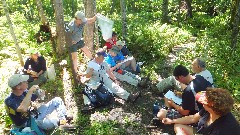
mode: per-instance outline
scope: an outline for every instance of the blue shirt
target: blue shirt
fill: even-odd
[[[111,66],[109,67],[113,67],[116,66],[116,62],[113,57],[109,54],[108,53],[107,57],[105,57],[104,61],[109,65]]]
[[[10,93],[12,94],[5,99],[6,110],[13,122],[16,126],[20,126],[26,123],[29,117],[28,112],[23,113],[15,111],[18,109],[16,108],[18,108],[25,97],[28,91],[29,90],[25,90],[22,95],[18,96],[14,95],[16,94]],[[31,101],[35,101],[37,99],[37,95],[36,94],[32,94]]]
[[[114,57],[115,62],[116,61],[120,61],[124,60],[124,57],[121,51],[120,52],[120,53]]]

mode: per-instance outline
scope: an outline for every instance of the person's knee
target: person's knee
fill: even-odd
[[[157,113],[157,117],[161,120],[164,118],[166,118],[165,110],[163,109],[159,109],[161,110]]]
[[[60,98],[60,97],[56,97],[52,99],[55,103],[60,103],[64,101]]]

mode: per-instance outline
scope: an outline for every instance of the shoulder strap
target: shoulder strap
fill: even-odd
[[[190,85],[191,90],[193,93],[195,101],[195,110],[199,111],[199,110],[195,97],[196,93],[193,86],[193,82],[191,82]]]

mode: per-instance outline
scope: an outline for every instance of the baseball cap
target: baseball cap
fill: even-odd
[[[100,48],[96,51],[97,56],[98,55],[101,55],[105,57],[107,56],[107,55],[104,49]]]
[[[32,48],[27,51],[29,54],[37,54],[38,52],[38,50],[34,48]]]
[[[202,104],[209,104],[207,102],[206,95],[206,91],[202,91],[198,92],[195,96],[196,101],[197,101]]]
[[[14,87],[21,83],[22,82],[27,81],[29,79],[29,75],[15,74],[13,75],[9,78],[8,83],[9,87],[13,88]]]
[[[124,46],[126,44],[122,41],[117,41],[116,44],[118,46]]]
[[[109,50],[117,54],[117,56],[120,52],[120,49],[116,46],[114,46]]]
[[[75,13],[75,17],[78,19],[82,20],[82,22],[86,22],[87,20],[85,17],[84,13],[82,11],[78,11]]]

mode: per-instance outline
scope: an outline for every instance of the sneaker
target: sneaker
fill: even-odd
[[[64,124],[66,125],[60,125],[59,128],[60,130],[67,131],[72,131],[76,130],[76,126],[74,125],[70,125]]]
[[[135,102],[138,97],[140,96],[140,92],[138,92],[134,94],[130,94],[128,98],[128,101],[133,102]]]
[[[93,110],[94,110],[94,106],[90,105],[85,105],[81,110],[82,113],[87,113]]]
[[[145,63],[143,62],[137,62],[136,64],[140,66],[141,66]]]

